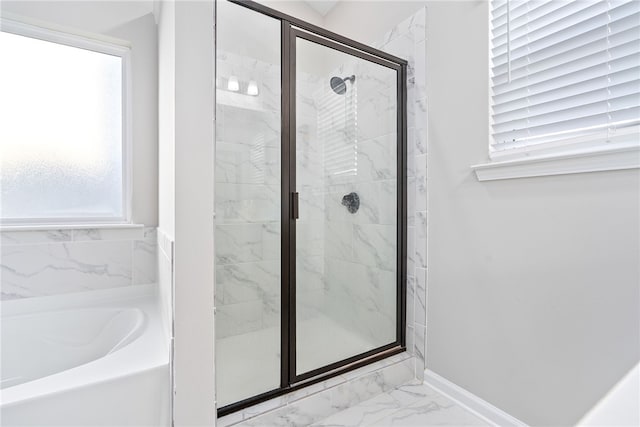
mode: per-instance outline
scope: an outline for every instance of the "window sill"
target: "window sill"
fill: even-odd
[[[522,178],[580,173],[632,169],[640,168],[640,144],[635,142],[614,147],[599,148],[565,151],[558,153],[534,156],[523,158],[472,165],[471,169],[475,171],[478,181],[485,181]]]

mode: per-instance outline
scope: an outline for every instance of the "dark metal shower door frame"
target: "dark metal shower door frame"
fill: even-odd
[[[281,190],[281,309],[281,376],[279,388],[233,403],[218,409],[218,416],[222,416],[298,389],[330,378],[401,352],[406,349],[406,313],[407,189],[407,124],[406,120],[407,90],[407,61],[342,36],[249,0],[227,0],[233,3],[266,15],[281,21],[281,168],[282,175]],[[299,38],[381,65],[397,72],[397,213],[396,316],[396,338],[394,342],[302,374],[296,372],[296,232],[297,210],[296,175],[296,41]]]

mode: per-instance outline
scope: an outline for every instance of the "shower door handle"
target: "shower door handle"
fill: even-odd
[[[292,195],[292,215],[293,219],[298,219],[299,217],[299,193],[297,192],[293,192]]]

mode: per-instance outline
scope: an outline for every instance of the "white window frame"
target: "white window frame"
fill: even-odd
[[[55,218],[15,218],[7,219],[0,217],[0,229],[39,229],[60,226],[67,228],[71,226],[87,226],[98,227],[126,226],[132,224],[132,95],[131,48],[128,42],[99,35],[82,33],[20,18],[3,16],[0,20],[0,31],[68,46],[120,57],[122,61],[122,196],[123,217],[101,217],[85,218],[77,217]]]
[[[495,150],[493,145],[492,130],[492,98],[493,91],[491,77],[491,26],[489,23],[487,37],[488,73],[487,85],[489,97],[488,124],[487,132],[488,138],[487,150],[490,161],[470,166],[479,181],[484,181],[580,173],[632,169],[640,169],[640,126],[636,126],[619,129],[615,135],[607,135],[605,131],[599,134],[570,138],[550,143],[535,144],[502,150]],[[491,23],[491,0],[488,0],[487,22]]]

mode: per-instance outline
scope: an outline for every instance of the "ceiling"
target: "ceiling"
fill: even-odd
[[[317,12],[324,17],[338,4],[338,0],[303,0],[307,4]]]

